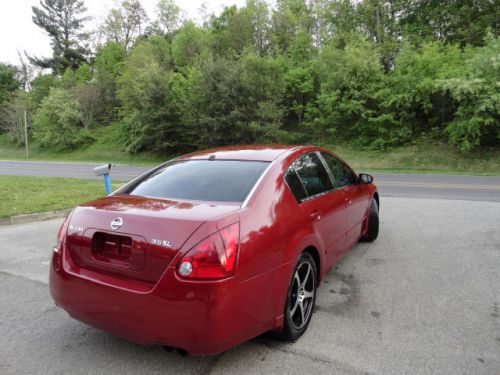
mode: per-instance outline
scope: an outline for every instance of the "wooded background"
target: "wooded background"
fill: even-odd
[[[96,30],[88,30],[85,3],[80,0],[42,0],[32,11],[33,22],[51,38],[52,56],[43,57],[20,54],[20,65],[0,64],[0,129],[13,143],[24,144],[24,110],[28,115],[31,139],[40,146],[57,150],[75,149],[94,142],[102,134],[131,153],[146,151],[171,154],[215,146],[261,142],[330,144],[343,143],[382,150],[424,139],[448,142],[465,153],[484,147],[500,147],[500,46],[498,38],[500,8],[495,0],[362,0],[277,0],[271,5],[261,0],[248,0],[245,7],[228,6],[219,14],[209,14],[201,7],[201,23],[186,19],[174,0],[159,0],[156,13],[147,15],[139,0],[120,1]]]

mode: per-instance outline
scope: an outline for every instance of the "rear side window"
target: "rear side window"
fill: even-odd
[[[152,197],[162,198],[210,201],[243,202],[256,182],[269,164],[268,162],[253,161],[205,160],[191,160],[187,161],[179,161],[170,163],[159,169],[136,184],[127,192],[129,194]]]
[[[356,177],[352,171],[341,161],[332,155],[327,153],[322,152],[321,154],[334,177],[335,181],[336,187],[342,187],[350,185],[356,183]]]
[[[309,153],[300,157],[292,163],[292,167],[297,174],[308,195],[309,196],[313,196],[333,189],[333,185],[329,176],[318,156],[314,153]]]
[[[299,204],[303,199],[307,198],[307,193],[298,176],[292,167],[289,167],[284,176],[285,180],[296,199]]]

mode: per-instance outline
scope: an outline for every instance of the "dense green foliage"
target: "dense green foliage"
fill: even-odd
[[[17,69],[13,66],[6,64],[0,63],[0,105],[7,99],[8,99],[12,92],[14,91],[19,87],[19,83],[16,77],[17,73]]]
[[[123,0],[110,12],[99,30],[100,40],[91,58],[85,60],[83,52],[71,59],[54,43],[53,73],[36,76],[24,101],[34,120],[32,135],[43,146],[65,149],[92,141],[87,131],[109,125],[116,142],[132,153],[143,151],[173,153],[226,144],[264,142],[300,143],[348,143],[380,150],[411,143],[418,139],[445,140],[462,152],[468,152],[483,146],[500,147],[500,44],[498,38],[499,8],[490,0],[458,0],[436,1],[412,0],[383,1],[377,0],[277,0],[273,7],[262,0],[247,0],[246,7],[227,6],[220,14],[204,17],[202,25],[181,18],[180,8],[171,0],[159,0],[155,17],[149,19],[138,0]],[[83,3],[75,0],[42,0],[42,7],[66,3],[77,22],[72,35],[75,39],[83,19]],[[16,84],[8,75],[8,67],[0,65],[0,79]],[[34,10],[37,24],[46,30],[41,10]],[[12,89],[0,87],[0,94],[9,96]],[[52,19],[56,32],[65,24]],[[6,105],[20,107],[20,100],[10,100]],[[71,45],[78,46],[83,40],[72,40]]]
[[[41,146],[50,147],[56,149],[60,148],[69,149],[74,147],[88,140],[89,136],[78,127],[83,117],[76,100],[68,96],[64,90],[56,88],[52,88],[49,95],[43,99],[34,119],[33,136]]]

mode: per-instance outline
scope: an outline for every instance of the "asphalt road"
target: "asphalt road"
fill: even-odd
[[[47,282],[51,249],[60,220],[0,227],[0,374],[6,374],[224,374],[233,373],[272,374],[500,374],[500,203],[387,197],[382,200],[380,237],[373,244],[357,244],[327,277],[319,288],[316,311],[307,333],[295,343],[284,343],[265,335],[219,355],[210,357],[182,357],[175,353],[167,353],[158,347],[146,347],[122,340],[76,321],[54,305],[48,292]]]
[[[373,173],[377,185],[382,196],[393,197],[409,197],[443,199],[485,201],[500,202],[500,176],[476,176],[421,174]],[[75,163],[7,161],[6,161],[0,161],[0,174],[11,175],[48,176],[83,178],[99,178],[94,176],[93,168],[97,164]],[[112,168],[111,179],[128,181],[149,170],[150,166],[139,166],[117,165]]]

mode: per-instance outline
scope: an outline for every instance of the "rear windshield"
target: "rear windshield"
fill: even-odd
[[[169,163],[143,179],[127,191],[128,194],[161,198],[212,201],[243,202],[258,179],[269,164],[268,162],[255,161],[203,160],[192,160],[188,161],[178,161]]]

